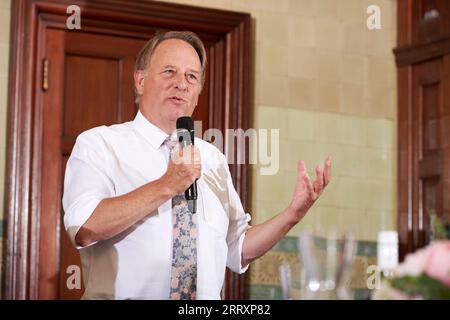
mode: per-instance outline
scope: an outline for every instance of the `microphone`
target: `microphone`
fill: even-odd
[[[194,145],[194,125],[193,121],[191,117],[186,116],[178,118],[176,123],[177,133],[178,139],[181,145],[181,149],[189,145]],[[191,204],[190,208],[192,213],[196,213],[197,189],[197,184],[195,180],[194,182],[185,192],[185,197],[188,202],[188,205]]]

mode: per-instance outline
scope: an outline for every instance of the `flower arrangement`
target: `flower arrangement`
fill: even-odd
[[[376,289],[371,299],[450,299],[450,240],[437,240],[432,242],[426,247],[406,256],[405,261],[396,267],[393,272],[393,277],[383,279],[379,290]]]

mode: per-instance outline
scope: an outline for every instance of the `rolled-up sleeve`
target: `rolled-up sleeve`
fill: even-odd
[[[78,137],[66,167],[64,183],[63,203],[64,213],[64,225],[70,239],[76,248],[81,248],[75,244],[75,237],[79,229],[90,217],[101,200],[114,196],[114,185],[112,181],[108,176],[108,166],[106,149],[102,143],[102,139],[92,134],[88,135],[84,133]]]
[[[227,257],[227,267],[237,273],[243,273],[248,269],[248,265],[242,267],[242,255],[243,245],[246,233],[249,228],[249,222],[251,218],[250,214],[246,213],[243,208],[241,200],[235,189],[232,181],[230,172],[228,170],[228,178],[227,180],[229,196],[229,206],[228,210],[229,218],[229,223],[227,235],[228,254]]]

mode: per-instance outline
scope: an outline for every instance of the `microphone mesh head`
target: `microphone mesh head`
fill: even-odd
[[[177,121],[176,125],[177,129],[182,129],[180,128],[186,129],[190,132],[194,130],[194,123],[191,117],[185,116],[186,117],[181,117],[177,119]]]

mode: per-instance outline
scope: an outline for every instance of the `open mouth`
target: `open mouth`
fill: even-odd
[[[178,103],[182,103],[186,102],[186,100],[180,97],[174,96],[173,96],[169,98],[170,100],[175,102]]]

